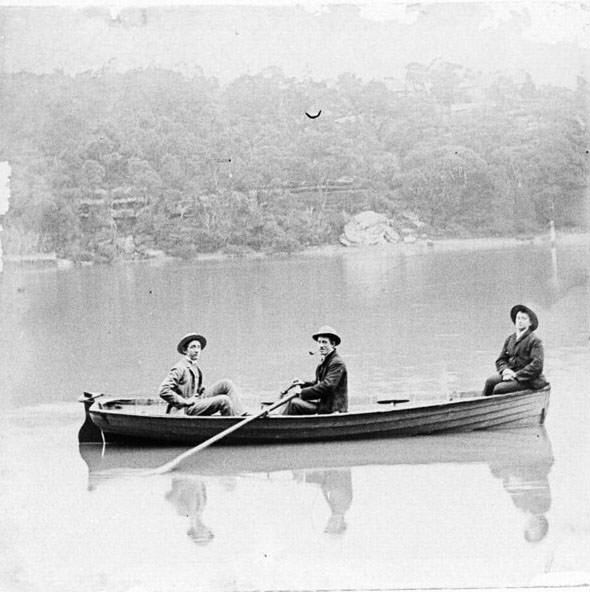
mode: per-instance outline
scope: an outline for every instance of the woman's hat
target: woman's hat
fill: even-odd
[[[537,329],[538,325],[538,319],[535,313],[531,309],[526,306],[522,304],[518,304],[513,307],[510,312],[510,316],[513,323],[515,323],[516,316],[518,312],[523,312],[528,315],[531,322],[531,330],[533,331]]]
[[[207,342],[206,338],[199,334],[193,333],[189,333],[183,337],[180,341],[177,346],[177,351],[181,354],[186,354],[186,348],[190,342],[195,340],[199,341],[201,345],[201,349],[205,349]]]
[[[334,342],[336,346],[341,343],[341,339],[337,332],[333,328],[329,326],[322,326],[316,333],[311,336],[316,342],[320,336],[330,337]]]

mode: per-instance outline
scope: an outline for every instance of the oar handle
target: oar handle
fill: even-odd
[[[293,393],[285,397],[284,396],[269,407],[252,416],[247,416],[242,420],[196,446],[186,451],[167,463],[148,472],[147,475],[163,474],[173,470],[184,460],[196,453],[199,452],[251,422],[266,415],[271,411],[284,405],[297,396],[299,393]],[[296,385],[292,385],[284,392],[286,392]]]
[[[300,383],[299,381],[295,381],[285,389],[279,393],[281,397],[288,393],[290,390],[296,386],[300,385]]]

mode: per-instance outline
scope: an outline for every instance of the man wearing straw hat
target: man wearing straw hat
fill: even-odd
[[[168,413],[173,409],[183,409],[187,415],[211,415],[217,412],[227,416],[246,415],[237,388],[231,380],[221,380],[206,388],[203,385],[203,375],[198,363],[202,351],[206,347],[207,341],[205,337],[196,333],[189,333],[182,338],[177,346],[177,350],[183,357],[171,369],[161,385],[158,393],[168,404]]]
[[[282,413],[286,415],[327,414],[337,412],[346,412],[348,408],[347,379],[347,370],[344,362],[335,349],[341,342],[341,338],[333,328],[328,326],[323,326],[311,337],[318,343],[321,360],[316,370],[315,380],[311,382],[294,381],[295,386],[290,390],[298,395],[289,402]]]

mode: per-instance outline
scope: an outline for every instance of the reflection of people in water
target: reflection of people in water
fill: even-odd
[[[351,506],[353,494],[352,489],[351,469],[318,470],[305,471],[304,478],[306,482],[319,484],[322,490],[324,496],[331,510],[331,514],[325,527],[324,532],[332,534],[339,534],[344,532],[347,527],[345,520],[345,514]]]
[[[532,543],[540,541],[545,538],[549,528],[549,524],[545,514],[549,511],[551,504],[551,495],[548,477],[553,462],[553,458],[547,458],[521,464],[507,462],[503,463],[490,463],[490,468],[493,475],[502,480],[504,488],[509,493],[514,504],[517,508],[527,514],[524,530],[524,537],[527,542]]]
[[[207,501],[207,495],[205,483],[200,479],[184,477],[186,478],[173,478],[170,491],[166,495],[166,499],[174,504],[178,515],[187,516],[190,520],[190,527],[186,533],[195,543],[202,544],[207,544],[214,538],[214,534],[203,522],[201,518]]]

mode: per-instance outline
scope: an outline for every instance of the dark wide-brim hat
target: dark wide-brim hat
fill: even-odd
[[[538,319],[535,313],[531,309],[526,306],[522,304],[518,304],[511,308],[510,315],[511,319],[514,324],[515,322],[516,316],[518,312],[522,312],[526,313],[529,317],[531,322],[531,330],[533,331],[538,328]]]
[[[201,349],[204,349],[206,347],[207,341],[205,337],[199,334],[193,333],[189,333],[182,338],[179,342],[177,346],[177,351],[181,354],[185,354],[186,348],[190,342],[195,340],[199,341],[201,345]]]
[[[334,341],[336,346],[341,343],[341,339],[339,335],[332,327],[328,326],[322,326],[317,332],[312,335],[312,337],[316,342],[320,336],[329,337]]]

